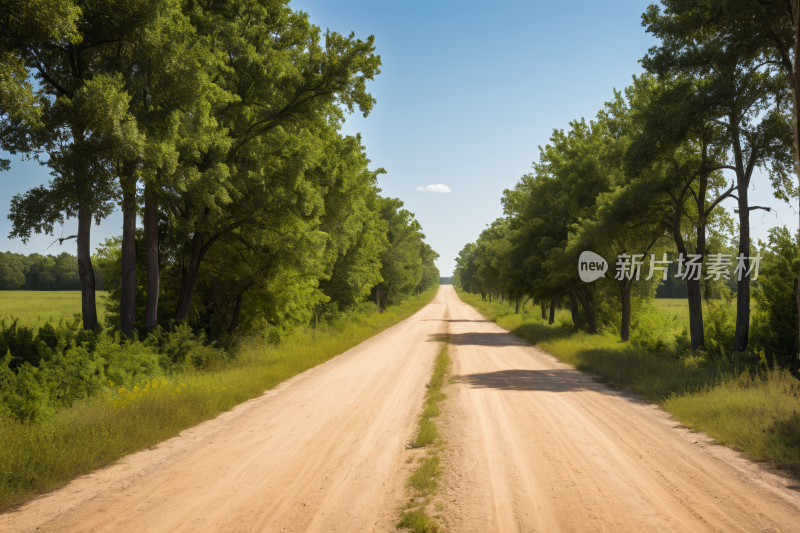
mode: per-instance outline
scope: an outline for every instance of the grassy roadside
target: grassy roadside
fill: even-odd
[[[504,304],[483,302],[479,296],[458,291],[459,298],[475,308],[488,319],[580,370],[606,378],[610,385],[627,389],[642,395],[677,418],[686,426],[705,432],[722,444],[744,452],[756,461],[769,461],[800,475],[800,383],[787,371],[765,369],[754,375],[739,372],[735,364],[727,360],[709,360],[689,354],[680,356],[673,352],[652,353],[621,342],[611,334],[591,336],[584,333],[572,333],[559,325],[559,316],[553,326],[536,314],[515,315],[513,309]]]
[[[254,341],[242,347],[233,362],[212,372],[191,371],[141,383],[131,389],[109,387],[103,395],[77,404],[42,422],[25,424],[0,417],[0,511],[30,499],[39,493],[54,489],[76,477],[113,462],[128,454],[151,446],[260,394],[287,379],[328,360],[412,315],[432,300],[436,292],[434,288],[384,312],[361,316],[358,320],[323,330],[304,329],[277,346]]]
[[[415,533],[435,533],[441,530],[437,522],[428,515],[426,509],[438,489],[438,478],[441,474],[439,453],[444,445],[439,433],[435,418],[439,416],[439,402],[446,398],[441,390],[451,362],[449,351],[449,336],[441,347],[436,359],[423,406],[423,411],[418,421],[419,429],[415,438],[411,444],[412,448],[430,447],[425,455],[418,459],[418,467],[410,474],[406,485],[412,490],[414,495],[404,508],[398,528],[409,528]]]

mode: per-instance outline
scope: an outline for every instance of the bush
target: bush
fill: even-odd
[[[16,320],[0,322],[0,345],[7,353],[0,361],[0,415],[26,423],[42,419],[65,407],[70,407],[77,401],[93,397],[107,385],[129,387],[164,376],[166,372],[217,367],[229,359],[225,351],[204,343],[205,338],[194,334],[188,325],[182,324],[169,333],[159,329],[143,342],[104,331],[96,335],[92,332],[83,330],[81,320],[77,317],[70,322],[46,323],[35,333],[31,328],[19,327]]]
[[[779,366],[787,367],[796,372],[800,369],[798,363],[798,354],[800,347],[798,340],[798,317],[796,297],[797,283],[797,273],[800,268],[800,235],[791,235],[786,227],[769,229],[768,247],[765,251],[758,283],[760,287],[753,293],[760,309],[767,314],[761,320],[764,326],[763,343],[770,360],[774,360]]]
[[[227,358],[225,351],[216,347],[213,343],[206,345],[204,334],[196,335],[188,324],[184,322],[178,325],[170,333],[159,327],[144,340],[144,345],[157,350],[160,355],[159,360],[162,368],[167,369],[173,368],[178,369],[200,368],[205,369],[221,365]]]
[[[72,406],[75,401],[89,398],[99,391],[105,383],[104,360],[95,352],[90,352],[84,345],[78,346],[73,344],[63,352],[56,350],[48,360],[43,362],[39,368],[40,380],[47,391],[52,404],[58,407],[65,406]]]
[[[37,368],[27,363],[18,367],[15,373],[9,367],[12,357],[8,351],[0,363],[0,418],[9,417],[24,422],[30,422],[44,418],[53,412],[49,399],[47,391],[41,382],[41,377]]]
[[[712,301],[707,306],[704,315],[704,327],[705,349],[712,359],[722,359],[730,355],[734,343],[735,329],[735,312],[733,306],[723,301]]]
[[[98,344],[97,352],[106,362],[105,375],[112,386],[132,386],[140,382],[163,376],[164,372],[159,362],[160,353],[152,347],[136,341],[128,341],[120,343],[118,336],[112,339],[107,336]]]

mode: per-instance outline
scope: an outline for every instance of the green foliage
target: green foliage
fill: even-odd
[[[10,368],[11,354],[7,353],[0,363],[0,416],[0,420],[7,417],[24,422],[38,421],[52,413],[52,407],[49,401],[48,392],[45,388],[37,368],[27,364],[22,365],[15,374]]]
[[[35,253],[28,256],[6,252],[0,255],[0,290],[14,290],[71,291],[80,290],[80,282],[78,276],[78,267],[77,258],[64,251],[57,256],[49,255],[45,256]],[[103,285],[103,275],[101,270],[96,269],[95,274],[98,278],[97,288],[102,291]]]
[[[781,366],[791,368],[795,373],[798,369],[798,354],[800,350],[798,339],[798,312],[796,299],[798,274],[800,270],[800,237],[791,235],[786,227],[770,229],[768,242],[765,250],[758,281],[759,287],[755,294],[759,309],[767,313],[764,347],[769,355],[768,359],[772,360]]]
[[[361,304],[379,283],[385,283],[381,307],[437,285],[436,255],[424,241],[418,224],[399,202],[378,197],[377,178],[383,169],[371,170],[360,138],[339,133],[346,113],[370,113],[376,103],[366,87],[381,71],[373,36],[362,39],[310,25],[307,14],[291,9],[286,1],[246,0],[235,5],[214,3],[200,7],[171,0],[125,0],[122,4],[43,8],[32,16],[31,7],[14,1],[0,15],[13,23],[0,29],[0,120],[3,148],[32,158],[44,153],[54,180],[12,199],[12,236],[27,240],[32,233],[49,233],[66,218],[79,215],[79,257],[87,266],[89,225],[108,216],[118,204],[128,222],[122,239],[109,239],[95,258],[108,276],[107,325],[142,337],[158,325],[169,331],[174,323],[188,322],[194,330],[216,340],[244,334],[283,339],[294,329],[332,313]],[[20,288],[19,269],[0,266],[0,283]],[[37,280],[49,287],[79,280],[37,272]],[[135,217],[144,202],[147,233],[135,230]],[[83,295],[96,290],[83,275]],[[38,89],[28,80],[38,78]]]
[[[6,352],[0,370],[3,374],[1,410],[14,419],[25,422],[37,421],[75,403],[98,395],[109,382],[119,386],[131,386],[160,377],[170,372],[216,368],[224,364],[229,358],[225,351],[208,344],[202,335],[196,336],[188,325],[183,324],[168,332],[158,329],[142,343],[135,339],[123,340],[119,333],[114,334],[104,331],[97,335],[82,328],[78,315],[71,321],[62,321],[55,325],[48,321],[36,330],[18,325],[16,321],[0,320],[0,348]]]
[[[216,347],[212,344],[208,344],[204,335],[196,335],[188,324],[182,323],[175,326],[173,330],[168,332],[158,328],[148,336],[144,344],[155,348],[159,356],[159,362],[166,371],[175,368],[187,368],[212,369],[221,365],[227,360],[228,354],[223,350]]]
[[[31,329],[17,326],[16,321],[6,324],[4,320],[0,325],[0,335],[6,354],[0,365],[2,375],[0,387],[0,399],[5,406],[0,409],[19,421],[30,422],[46,417],[62,407],[69,407],[79,400],[91,397],[99,391],[105,382],[104,361],[94,349],[94,336],[81,328],[77,320],[54,329],[48,322],[34,337]]]
[[[705,348],[712,358],[724,358],[732,353],[733,340],[735,329],[735,312],[730,305],[724,302],[713,302],[706,308],[704,324],[705,334]]]
[[[125,386],[130,387],[163,377],[166,369],[161,364],[161,355],[149,343],[133,342],[120,343],[118,338],[114,338],[106,335],[97,345],[97,354],[104,359],[106,363],[105,373],[109,386]]]
[[[400,301],[408,296],[438,286],[439,272],[434,263],[439,256],[425,241],[421,226],[412,213],[402,208],[403,202],[399,199],[381,198],[377,206],[379,215],[386,225],[387,248],[380,257],[382,282],[375,286],[373,292],[380,307]]]

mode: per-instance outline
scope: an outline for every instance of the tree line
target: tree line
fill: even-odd
[[[11,237],[27,241],[33,233],[50,233],[67,218],[77,218],[77,262],[84,329],[98,329],[95,294],[98,287],[90,247],[91,228],[120,209],[123,235],[109,240],[96,252],[113,308],[109,319],[127,336],[185,322],[216,335],[268,327],[288,328],[371,298],[379,308],[437,284],[436,254],[425,241],[421,226],[400,200],[382,197],[376,183],[383,169],[371,170],[361,138],[339,132],[348,112],[368,115],[376,103],[365,85],[381,72],[373,35],[364,40],[315,27],[306,13],[290,10],[287,0],[238,0],[221,2],[204,0],[11,0],[0,5],[0,148],[49,167],[52,181],[11,199]],[[2,161],[0,169],[10,170],[10,161]]]
[[[29,290],[52,291],[56,290],[71,291],[80,290],[77,258],[65,251],[56,256],[35,253],[28,255],[6,252],[0,254],[0,290]],[[102,290],[104,279],[103,271],[95,265],[95,276],[98,290]]]
[[[471,292],[535,300],[544,308],[549,301],[551,322],[556,302],[567,298],[576,326],[581,320],[589,334],[597,334],[599,326],[613,322],[623,342],[629,339],[632,315],[668,278],[671,294],[677,290],[673,283],[676,266],[685,282],[690,316],[689,329],[692,350],[706,346],[702,300],[726,294],[736,299],[735,331],[727,350],[745,352],[751,339],[751,290],[756,289],[760,309],[758,342],[749,351],[768,343],[781,358],[797,368],[800,295],[797,236],[780,227],[770,231],[769,243],[754,243],[750,233],[753,211],[772,211],[775,206],[752,205],[748,196],[753,188],[771,187],[776,199],[788,202],[798,199],[798,107],[800,96],[795,58],[800,47],[798,2],[717,0],[699,3],[687,0],[666,0],[649,6],[641,21],[647,32],[661,40],[640,60],[645,72],[623,91],[617,91],[592,121],[574,120],[567,129],[556,129],[530,172],[502,196],[504,215],[459,253],[454,282]],[[610,262],[610,274],[590,284],[580,280],[578,266],[582,251],[596,252]],[[728,198],[738,203],[733,219],[719,205]],[[616,273],[618,257],[628,257],[625,276]],[[630,258],[641,258],[641,276],[634,276]],[[756,256],[760,258],[760,277],[754,281]],[[727,262],[729,275],[714,274]],[[757,168],[767,177],[761,181]]]

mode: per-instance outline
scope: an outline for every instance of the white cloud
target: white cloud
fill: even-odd
[[[452,190],[447,186],[443,184],[433,184],[426,187],[418,186],[417,191],[433,192],[444,193],[448,193]]]

